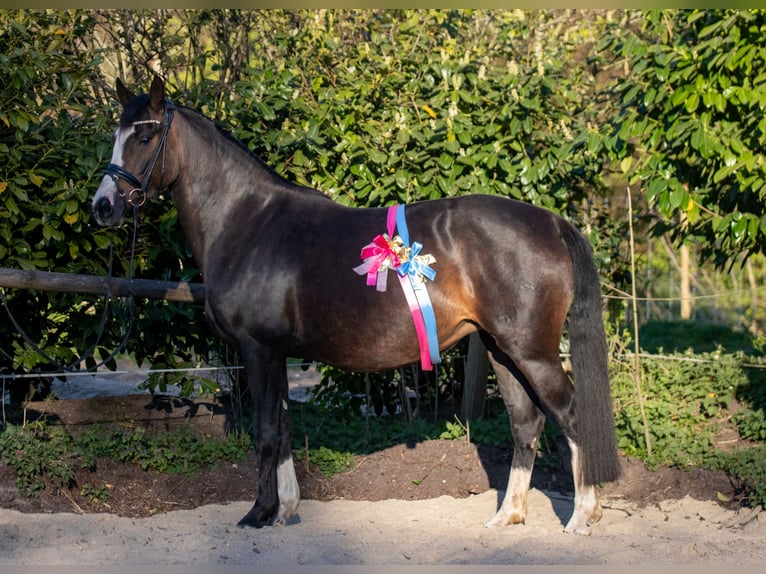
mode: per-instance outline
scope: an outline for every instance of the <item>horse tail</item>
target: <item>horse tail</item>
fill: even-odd
[[[586,238],[570,224],[562,220],[561,235],[570,253],[574,271],[574,298],[569,314],[569,329],[571,360],[574,375],[575,429],[577,443],[581,450],[581,467],[585,484],[592,485],[616,480],[620,474],[620,463],[617,450],[608,366],[608,351],[603,321],[601,292],[598,273],[590,244]]]

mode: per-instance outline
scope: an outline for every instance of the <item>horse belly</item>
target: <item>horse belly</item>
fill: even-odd
[[[374,288],[363,286],[366,291],[351,289],[348,297],[331,297],[311,310],[303,309],[304,317],[295,324],[300,327],[296,332],[294,351],[296,355],[348,370],[367,372],[385,370],[420,361],[420,347],[412,316],[397,281],[391,281],[385,293],[376,292]],[[462,312],[439,305],[436,315],[439,346],[442,351],[477,329],[474,324],[461,319]],[[433,304],[438,305],[436,297]]]

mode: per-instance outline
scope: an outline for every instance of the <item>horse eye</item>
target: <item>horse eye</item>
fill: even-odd
[[[140,140],[140,144],[144,145],[149,143],[151,141],[152,137],[153,136],[143,136]]]

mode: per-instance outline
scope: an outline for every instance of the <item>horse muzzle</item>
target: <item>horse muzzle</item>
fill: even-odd
[[[112,182],[110,178],[105,178],[104,182],[95,195],[92,204],[92,212],[97,223],[101,226],[113,226],[121,224],[124,219],[125,207],[123,198],[119,196],[116,189],[110,189],[106,181]],[[105,184],[107,188],[104,189]]]

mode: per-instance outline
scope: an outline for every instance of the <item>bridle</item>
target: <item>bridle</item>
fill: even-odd
[[[163,154],[162,171],[162,178],[164,178],[165,162],[164,152],[166,148],[168,131],[173,118],[175,106],[166,98],[164,108],[164,116],[162,121],[154,119],[134,121],[131,126],[146,124],[155,124],[162,125],[162,130],[159,142],[145,168],[142,182],[130,172],[115,164],[109,163],[103,172],[111,177],[116,185],[118,178],[123,180],[133,188],[127,193],[123,192],[118,184],[117,188],[120,195],[131,207],[140,208],[147,201],[147,190],[153,172],[160,155]]]

